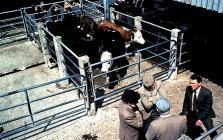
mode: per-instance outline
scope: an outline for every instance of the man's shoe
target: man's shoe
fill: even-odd
[[[0,127],[0,134],[4,131],[3,127]]]

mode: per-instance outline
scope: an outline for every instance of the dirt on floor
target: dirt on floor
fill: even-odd
[[[75,140],[82,140],[84,136],[85,138],[88,137],[94,138],[98,140],[118,140],[119,119],[118,114],[117,106],[120,101],[120,95],[118,98],[119,100],[111,104],[104,106],[98,110],[96,116],[86,116],[81,118],[77,120],[71,124],[57,130],[53,133],[42,136],[36,139],[41,139],[54,140],[58,139]],[[164,88],[167,96],[171,103],[171,115],[177,115],[181,112],[184,96],[185,89],[189,82],[189,78],[193,72],[188,71],[184,71],[178,75],[176,80],[169,80],[163,81]],[[222,104],[223,96],[223,88],[211,82],[207,79],[203,79],[202,84],[213,92],[213,107],[215,111],[217,116],[213,119],[215,126],[220,123],[223,119],[223,113],[222,109],[223,103]],[[218,130],[221,132],[223,130]],[[209,139],[209,137],[206,138]]]

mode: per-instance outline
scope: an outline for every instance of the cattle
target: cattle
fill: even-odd
[[[125,43],[125,47],[128,48],[131,44],[132,42],[136,42],[140,44],[144,44],[145,42],[144,38],[143,37],[141,31],[134,27],[133,29],[128,29],[120,25],[118,25],[109,21],[103,21],[99,23],[97,27],[99,31],[100,30],[101,30],[105,31],[109,29],[112,29],[120,33],[122,38],[124,39]]]
[[[100,60],[99,48],[100,44],[98,44],[97,39],[96,41],[92,35],[92,33],[90,29],[89,31],[89,27],[82,23],[85,23],[85,18],[71,14],[67,14],[63,17],[65,18],[61,21],[53,22],[47,22],[46,25],[47,28],[50,32],[56,36],[61,36],[62,38],[62,42],[67,45],[69,49],[73,51],[75,54],[79,56],[88,55],[90,59],[90,62],[93,63],[99,62]]]
[[[126,57],[122,57],[111,61],[111,59],[121,55],[125,54],[125,40],[124,40],[119,32],[112,29],[109,29],[104,32],[102,47],[103,45],[101,58],[102,66],[101,72],[109,72],[108,74],[109,84],[108,88],[111,89],[115,88],[114,87],[118,82],[117,80],[125,76],[127,72],[128,65],[129,63]],[[120,68],[123,67],[125,68]]]
[[[88,32],[89,33],[93,34],[94,36],[98,38],[98,40],[102,40],[101,39],[100,37],[102,36],[101,34],[109,29],[111,29],[119,32],[124,40],[126,45],[125,46],[127,49],[131,44],[131,43],[135,42],[140,44],[144,44],[145,43],[145,39],[144,39],[142,34],[141,31],[136,28],[128,29],[120,25],[118,25],[110,21],[106,21],[106,20],[99,22],[101,23],[96,23],[92,18],[84,15],[81,15],[79,18],[79,20],[82,26],[84,26]]]
[[[103,21],[99,23],[97,23],[91,18],[87,16],[83,15],[80,18],[81,24],[84,25],[91,34],[94,35],[95,39],[101,44],[100,49],[101,55],[101,59],[102,65],[101,70],[102,74],[104,72],[108,73],[107,75],[109,84],[108,88],[113,89],[116,84],[119,83],[116,81],[120,78],[125,76],[127,72],[127,67],[118,70],[114,70],[118,68],[119,68],[128,64],[128,59],[127,61],[126,57],[118,59],[119,60],[109,61],[113,58],[122,55],[126,53],[125,47],[125,43],[128,42],[132,42],[134,41],[139,43],[143,43],[144,40],[140,31],[138,30],[131,30],[126,29],[121,26],[115,24],[108,21]],[[111,71],[113,72],[109,72],[109,70]]]
[[[61,35],[63,43],[67,45],[73,52],[79,56],[88,55],[90,59],[90,63],[95,63],[100,61],[103,62],[102,65],[99,65],[101,72],[105,72],[108,73],[109,81],[109,88],[113,88],[118,82],[116,80],[126,75],[127,71],[127,66],[124,68],[120,68],[126,65],[128,65],[128,61],[126,57],[125,57],[111,61],[112,58],[122,55],[126,53],[126,46],[133,42],[136,42],[144,45],[145,41],[140,30],[134,29],[129,30],[124,27],[108,21],[104,21],[97,23],[91,18],[85,15],[81,15],[77,17],[72,15],[67,15],[61,22],[59,21],[56,23],[48,23],[47,25],[49,30],[55,33],[55,35]]]

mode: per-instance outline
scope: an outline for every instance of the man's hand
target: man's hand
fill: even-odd
[[[195,126],[201,126],[203,124],[201,120],[197,120]]]
[[[132,108],[134,112],[139,111],[139,109],[137,105],[134,107],[132,107]]]

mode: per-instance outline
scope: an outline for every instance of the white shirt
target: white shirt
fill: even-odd
[[[196,99],[197,99],[200,91],[201,87],[200,87],[194,91],[196,91]],[[193,111],[193,104],[194,96],[195,92],[193,92],[192,99],[192,103],[191,108]]]

